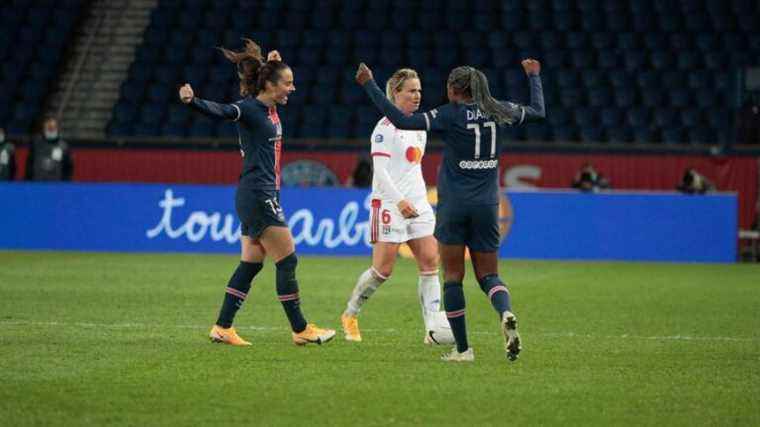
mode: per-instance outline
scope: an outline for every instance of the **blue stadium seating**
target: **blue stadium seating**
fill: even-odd
[[[0,36],[0,57],[3,61],[0,70],[0,96],[3,106],[0,110],[0,127],[5,128],[7,133],[16,135],[29,133],[42,117],[45,100],[62,65],[63,53],[66,47],[66,43],[72,39],[75,23],[83,13],[86,1],[80,0],[68,0],[57,2],[55,8],[50,7],[50,2],[42,0],[4,2],[0,8],[0,25],[2,29]]]
[[[221,44],[238,49],[241,36],[249,36],[261,43],[265,51],[277,48],[294,68],[297,88],[282,119],[288,137],[367,137],[379,116],[352,80],[356,62],[364,61],[372,65],[379,82],[400,66],[415,66],[423,77],[424,108],[442,101],[445,80],[451,67],[468,64],[485,69],[493,94],[515,100],[527,100],[527,83],[518,61],[529,54],[543,62],[545,90],[549,116],[546,123],[507,131],[510,140],[550,139],[626,143],[631,142],[708,143],[723,138],[730,125],[706,113],[717,108],[735,110],[736,77],[729,68],[760,64],[760,37],[756,31],[760,10],[752,0],[655,1],[651,0],[596,1],[592,0],[476,1],[407,2],[400,0],[320,3],[310,0],[277,1],[273,0],[192,0],[193,7],[178,8],[177,0],[159,0],[122,90],[108,132],[130,135],[156,130],[158,135],[217,136],[232,134],[230,127],[206,126],[199,115],[176,116],[168,101],[180,81],[190,81],[201,90],[199,95],[220,100],[236,96],[237,84],[233,69],[213,47]],[[13,35],[0,37],[0,58],[16,40],[40,40],[40,33],[21,29],[21,23],[50,23],[56,15],[39,8],[19,19],[8,13],[0,14],[0,23],[15,23]],[[18,74],[48,58],[19,57],[17,67],[2,67],[1,90],[21,99],[39,96],[33,88],[17,86]],[[169,117],[171,126],[153,127],[141,104],[164,105],[163,117]],[[347,108],[355,117],[346,124],[339,122]]]

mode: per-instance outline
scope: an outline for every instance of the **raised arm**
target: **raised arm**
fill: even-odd
[[[201,112],[202,113],[212,117],[236,121],[240,119],[241,115],[240,107],[235,104],[221,104],[195,97],[192,89],[189,84],[184,84],[179,91],[179,95],[182,102]]]
[[[522,105],[511,103],[506,103],[511,107],[519,109],[521,114],[520,120],[515,124],[520,124],[528,120],[542,119],[545,118],[545,107],[543,95],[542,84],[540,76],[540,63],[532,59],[527,59],[522,61],[522,65],[529,79],[530,89],[530,105]]]
[[[357,71],[356,80],[363,88],[377,108],[399,129],[410,130],[430,130],[429,119],[423,114],[418,113],[408,116],[405,115],[388,100],[385,95],[377,85],[373,78],[371,70],[362,62]]]

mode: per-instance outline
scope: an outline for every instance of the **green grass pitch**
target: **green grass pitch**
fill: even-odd
[[[525,346],[519,362],[510,363],[505,360],[496,315],[468,272],[466,284],[468,331],[477,358],[473,364],[447,364],[437,359],[446,348],[424,346],[414,263],[400,259],[393,276],[367,304],[360,318],[364,343],[345,343],[339,329],[339,317],[357,275],[368,266],[369,258],[321,258],[301,256],[298,272],[304,311],[310,321],[339,330],[336,339],[324,346],[295,347],[291,342],[286,320],[275,295],[273,263],[267,262],[236,322],[240,333],[255,344],[247,349],[211,344],[205,336],[214,320],[229,276],[236,264],[236,256],[0,252],[0,426],[52,425],[92,426],[113,425],[362,425],[760,425],[760,265],[732,265],[505,261],[500,272],[509,283]]]

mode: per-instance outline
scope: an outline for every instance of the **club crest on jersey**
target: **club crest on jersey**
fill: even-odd
[[[377,134],[374,139],[374,142],[377,143],[382,143],[384,139],[383,135],[381,134]]]

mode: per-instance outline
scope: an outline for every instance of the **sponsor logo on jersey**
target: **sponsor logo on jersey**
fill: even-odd
[[[383,225],[382,229],[382,233],[385,235],[387,235],[391,233],[391,226],[389,225]]]
[[[417,147],[411,146],[407,148],[405,155],[407,160],[411,163],[416,164],[420,163],[423,156],[422,150]]]
[[[489,160],[463,160],[459,162],[460,169],[466,169],[470,170],[477,169],[492,169],[498,167],[498,159],[493,159]]]

